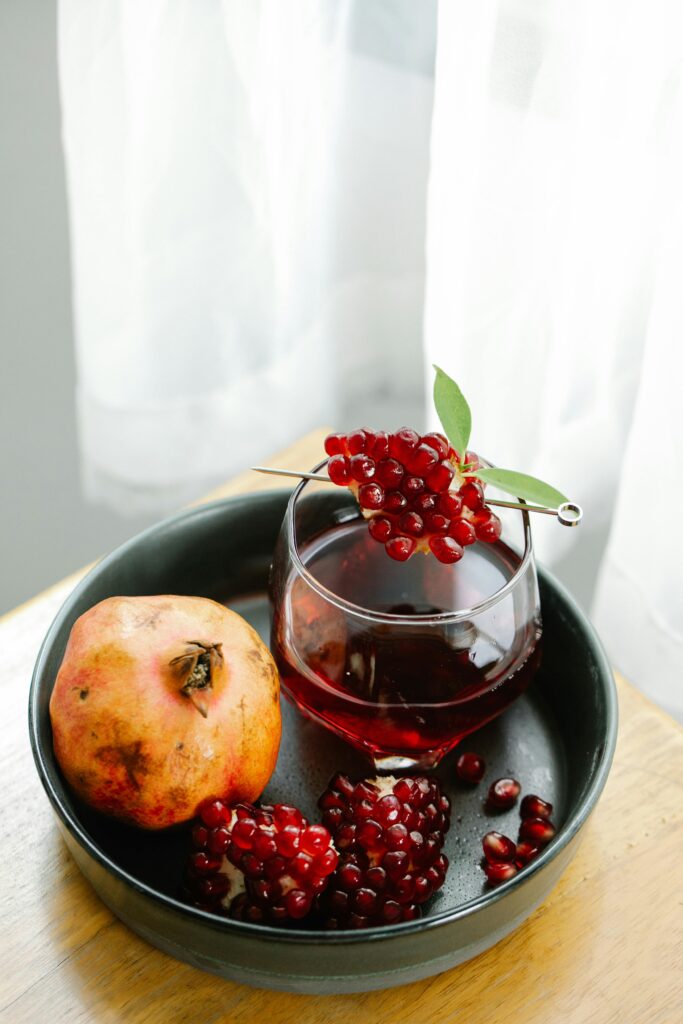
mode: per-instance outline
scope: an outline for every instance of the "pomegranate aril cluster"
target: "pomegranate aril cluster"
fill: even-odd
[[[483,484],[465,476],[466,472],[476,470],[480,464],[477,455],[468,451],[462,459],[442,434],[434,432],[421,435],[408,427],[392,433],[364,428],[346,434],[329,434],[325,440],[329,478],[336,484],[349,487],[356,496],[373,538],[384,545],[388,555],[398,561],[405,561],[416,551],[430,552],[442,563],[455,563],[462,558],[465,547],[479,540],[495,543],[501,532],[501,522],[485,503]]]
[[[496,831],[489,832],[482,838],[482,846],[485,858],[483,868],[489,882],[494,886],[515,876],[519,870],[534,859],[540,851],[555,835],[556,830],[550,819],[552,812],[552,804],[535,795],[530,794],[524,797],[520,806],[521,820],[517,843]],[[508,800],[516,801],[520,786],[515,780],[503,779],[492,785],[487,806],[491,806],[491,793],[501,782],[507,784],[501,788],[507,791]],[[513,797],[509,783],[514,783],[517,789]]]
[[[296,807],[282,804],[256,807],[244,803],[231,807],[217,799],[205,803],[200,809],[200,819],[192,834],[194,851],[187,860],[183,889],[184,899],[203,909],[248,922],[280,924],[300,920],[309,914],[316,898],[325,888],[338,863],[338,856],[327,827],[309,823]]]
[[[324,823],[331,833],[340,855],[339,865],[326,890],[317,901],[327,929],[356,929],[411,920],[420,916],[422,905],[443,885],[449,862],[442,850],[450,822],[450,803],[436,780],[424,777],[385,778],[355,782],[341,774],[334,777],[319,802]]]

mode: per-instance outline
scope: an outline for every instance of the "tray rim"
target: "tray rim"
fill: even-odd
[[[169,910],[221,933],[248,934],[255,938],[295,945],[349,945],[390,940],[395,937],[431,930],[471,916],[483,907],[499,902],[539,872],[573,840],[592,812],[603,790],[612,764],[618,731],[618,701],[613,672],[601,642],[588,618],[571,594],[548,570],[536,564],[539,580],[556,591],[591,642],[606,703],[606,729],[592,779],[576,808],[553,839],[534,860],[511,879],[492,890],[488,890],[456,907],[388,927],[333,931],[287,928],[231,920],[187,905],[153,888],[126,872],[92,839],[62,801],[53,784],[38,730],[38,695],[40,680],[56,634],[92,579],[104,569],[142,544],[151,536],[229,507],[249,506],[255,503],[269,504],[276,498],[283,502],[283,514],[291,491],[283,489],[270,489],[224,498],[185,509],[158,522],[126,541],[96,563],[77,584],[59,608],[41,644],[32,675],[29,693],[28,721],[31,750],[38,775],[52,807],[62,825],[87,854],[120,882],[133,888],[136,892]]]

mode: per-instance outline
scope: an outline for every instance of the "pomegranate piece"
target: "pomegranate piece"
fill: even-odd
[[[518,781],[512,778],[505,777],[494,781],[490,786],[487,797],[487,803],[489,807],[498,810],[506,810],[512,807],[515,803],[520,793],[521,787]]]
[[[522,820],[519,831],[519,835],[521,839],[527,840],[537,846],[542,846],[547,844],[554,837],[556,830],[552,822],[543,818],[526,818]]]
[[[515,863],[518,868],[522,868],[538,855],[540,851],[540,847],[526,840],[522,840],[516,844],[516,848]]]
[[[328,455],[328,474],[335,484],[349,487],[359,502],[363,514],[368,520],[371,537],[385,544],[387,554],[396,560],[404,561],[416,551],[431,554],[444,564],[455,564],[463,555],[463,548],[478,540],[490,543],[497,541],[501,534],[501,521],[485,504],[484,484],[465,475],[464,464],[442,433],[431,432],[421,436],[407,426],[390,434],[365,427],[347,434],[333,433],[325,438],[325,450]],[[467,473],[476,470],[481,463],[475,453],[467,451]],[[374,517],[388,518],[391,524],[390,534],[385,527],[376,530],[371,524]]]
[[[436,780],[424,777],[380,778],[353,783],[346,775],[334,776],[319,802],[324,824],[330,831],[340,855],[339,865],[326,891],[317,901],[327,929],[362,928],[410,920],[420,916],[420,906],[443,885],[449,862],[441,851],[450,822],[450,803]]]
[[[515,860],[517,851],[515,843],[506,836],[496,831],[492,831],[483,836],[482,845],[486,860],[491,863],[500,861],[511,862]]]
[[[523,819],[528,818],[539,818],[549,820],[552,814],[553,809],[553,805],[536,795],[530,794],[523,798],[520,807],[520,814]]]
[[[315,898],[326,888],[339,860],[328,829],[321,825],[310,824],[297,808],[281,804],[256,807],[246,804],[231,806],[215,798],[200,807],[200,822],[192,833],[193,850],[186,863],[182,894],[186,902],[217,914],[255,923],[283,924],[306,917],[312,909]]]
[[[471,784],[478,784],[483,778],[486,767],[484,759],[476,753],[466,752],[459,756],[456,763],[456,774],[461,781]]]
[[[498,861],[487,862],[483,865],[483,869],[490,884],[497,885],[509,880],[515,876],[518,870],[515,864],[510,862]]]

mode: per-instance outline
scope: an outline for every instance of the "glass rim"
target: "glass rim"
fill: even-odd
[[[496,605],[513,590],[519,578],[523,576],[533,559],[533,541],[528,510],[520,510],[523,524],[524,542],[524,551],[519,564],[512,576],[493,594],[468,608],[434,614],[405,615],[400,613],[380,612],[357,604],[339,596],[320,582],[306,566],[300,556],[295,532],[294,511],[298,499],[307,485],[312,482],[304,478],[294,489],[288,501],[286,516],[287,528],[287,542],[290,557],[297,571],[319,595],[345,613],[377,622],[393,624],[407,624],[441,625],[465,621]],[[327,465],[328,459],[324,459],[310,471],[316,474]],[[524,499],[519,498],[520,502],[525,504]]]

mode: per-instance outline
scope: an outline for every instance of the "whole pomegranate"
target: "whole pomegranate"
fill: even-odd
[[[160,829],[192,818],[202,800],[213,797],[249,802],[259,797],[274,769],[281,733],[278,672],[267,648],[247,621],[218,603],[204,598],[166,595],[146,597],[111,597],[88,610],[74,623],[49,705],[55,754],[69,785],[92,807],[146,829]]]

